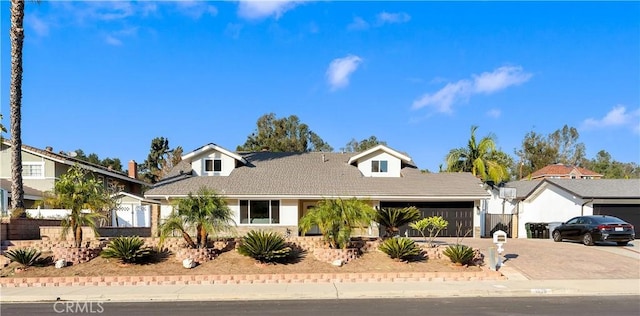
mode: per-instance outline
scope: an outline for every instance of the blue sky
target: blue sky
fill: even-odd
[[[618,161],[640,163],[640,3],[636,2],[398,2],[376,1],[263,2],[225,1],[191,2],[109,2],[47,1],[26,3],[23,96],[23,143],[37,147],[53,146],[55,151],[79,149],[123,160],[145,161],[153,137],[168,137],[171,147],[182,146],[187,152],[212,142],[234,151],[255,130],[257,117],[273,111],[279,117],[296,115],[337,151],[353,138],[360,140],[373,135],[411,156],[421,169],[436,171],[450,149],[466,145],[471,125],[479,125],[477,136],[495,134],[499,148],[513,156],[529,130],[546,135],[566,125],[578,128],[589,159],[604,148]],[[1,102],[4,126],[9,126],[9,1],[1,1]]]

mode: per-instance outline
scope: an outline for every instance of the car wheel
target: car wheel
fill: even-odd
[[[620,246],[625,246],[629,243],[627,242],[617,242],[617,245]]]
[[[561,242],[562,240],[562,238],[560,232],[556,230],[555,232],[554,230],[552,237],[553,235],[553,240],[556,242]]]
[[[594,244],[593,239],[590,233],[587,233],[583,235],[582,241],[584,245],[589,246],[593,246]]]

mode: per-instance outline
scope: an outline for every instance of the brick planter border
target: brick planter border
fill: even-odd
[[[507,280],[500,272],[488,270],[483,268],[482,271],[469,272],[465,271],[455,272],[397,272],[375,273],[308,273],[286,274],[259,274],[237,275],[184,275],[162,276],[102,276],[80,277],[76,276],[66,277],[33,277],[29,278],[15,277],[0,278],[0,287],[47,287],[70,286],[114,286],[163,285],[200,285],[223,284],[264,284],[287,283],[350,283],[383,282],[427,282],[462,281]]]

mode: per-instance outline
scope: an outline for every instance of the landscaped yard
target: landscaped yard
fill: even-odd
[[[197,275],[250,274],[318,273],[384,272],[426,272],[481,271],[480,267],[473,266],[469,267],[454,266],[448,259],[431,259],[414,262],[404,263],[395,261],[385,254],[379,251],[371,251],[341,267],[335,267],[328,263],[315,260],[311,254],[302,257],[298,262],[286,264],[273,264],[265,265],[257,264],[254,259],[240,255],[235,249],[223,253],[213,260],[202,264],[192,269],[186,269],[182,267],[182,263],[177,260],[173,254],[153,263],[143,264],[123,264],[113,259],[106,259],[98,257],[88,262],[58,269],[51,265],[44,267],[30,267],[25,271],[15,274],[13,270],[18,264],[12,263],[1,270],[0,275],[4,277],[41,277],[86,276],[124,276]]]

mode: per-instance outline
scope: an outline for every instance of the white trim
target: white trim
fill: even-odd
[[[359,159],[364,157],[372,153],[379,151],[383,151],[397,158],[406,162],[410,162],[411,158],[410,157],[383,145],[378,145],[374,147],[367,150],[356,155],[351,157],[348,161],[348,164],[352,164],[358,161]]]
[[[25,179],[45,179],[45,162],[43,161],[37,162],[27,161],[23,161],[22,164],[22,173],[23,173],[22,177]],[[39,176],[28,176],[24,175],[25,170],[24,166],[40,166],[41,168],[41,175]]]
[[[243,157],[224,148],[212,143],[211,143],[202,147],[187,154],[182,156],[182,160],[188,160],[198,155],[208,151],[213,150],[218,151],[239,161],[243,163],[243,164],[247,164],[247,162]]]
[[[143,197],[138,196],[130,193],[124,192],[118,192],[120,193],[115,193],[110,196],[113,197],[122,195],[125,196],[135,199],[136,199],[142,202],[150,203],[155,204],[160,204],[160,201],[147,199]]]
[[[490,194],[479,196],[395,196],[388,196],[376,195],[372,196],[352,195],[348,195],[344,196],[340,195],[275,195],[271,196],[259,195],[222,195],[225,199],[264,200],[312,200],[333,199],[337,198],[348,199],[352,198],[373,200],[394,201],[423,201],[427,202],[434,201],[468,201],[483,200],[489,198]],[[189,196],[185,194],[183,195],[173,195],[169,196],[165,195],[145,195],[146,198],[151,199],[177,199]]]

